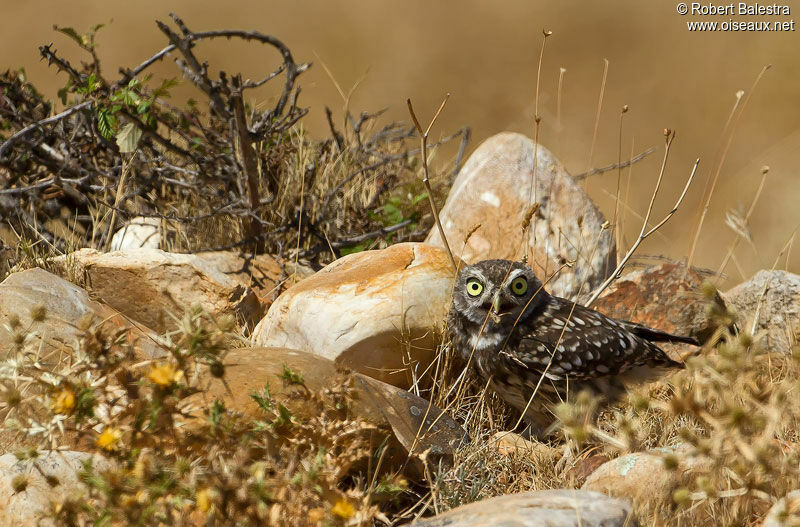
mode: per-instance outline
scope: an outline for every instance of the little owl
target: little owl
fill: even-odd
[[[454,348],[464,362],[474,367],[486,383],[508,403],[522,413],[531,428],[530,432],[541,437],[553,420],[551,410],[553,405],[586,388],[601,396],[609,403],[614,402],[631,382],[653,379],[669,368],[681,368],[683,364],[672,359],[652,341],[679,342],[697,344],[695,338],[678,336],[627,321],[611,319],[596,311],[547,293],[531,269],[521,263],[504,260],[486,260],[463,268],[457,276],[448,322]]]

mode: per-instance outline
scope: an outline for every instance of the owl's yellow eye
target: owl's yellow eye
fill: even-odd
[[[525,278],[520,276],[514,279],[511,284],[511,289],[514,294],[518,296],[522,296],[527,292],[528,288],[528,284]]]
[[[475,297],[479,296],[482,292],[484,287],[482,283],[478,280],[474,278],[472,278],[467,281],[466,287],[467,291],[470,296]]]

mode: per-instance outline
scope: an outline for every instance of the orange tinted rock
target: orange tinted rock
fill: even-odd
[[[440,342],[443,323],[451,301],[454,273],[446,253],[440,248],[418,243],[402,243],[380,250],[362,252],[345,256],[285,291],[273,304],[264,318],[254,330],[252,338],[254,345],[291,348],[313,353],[364,374],[401,387],[409,387],[416,374],[423,372],[432,359],[436,348]]]
[[[92,315],[96,323],[102,321],[103,328],[113,332],[121,330],[129,343],[133,344],[136,355],[140,360],[163,356],[166,352],[158,344],[156,335],[142,325],[130,320],[111,307],[90,298],[87,291],[39,267],[9,275],[0,285],[0,358],[4,358],[14,351],[13,336],[9,334],[9,321],[15,316],[19,318],[21,328],[27,328],[25,332],[27,336],[23,349],[37,351],[42,357],[61,356],[74,349],[81,336],[77,323],[84,315]],[[45,319],[35,323],[31,318],[31,309],[39,306],[44,307]]]
[[[227,409],[257,419],[264,419],[264,413],[250,394],[263,394],[265,386],[269,387],[270,397],[288,408],[293,415],[304,420],[316,416],[319,411],[319,401],[312,398],[312,394],[348,383],[352,391],[352,404],[349,415],[360,418],[391,433],[402,448],[402,464],[411,450],[416,455],[428,450],[430,458],[451,459],[456,445],[465,437],[465,432],[452,418],[427,401],[411,393],[372,378],[358,374],[351,376],[331,361],[313,354],[284,348],[243,348],[231,350],[225,354],[225,382],[211,377],[207,370],[203,370],[201,384],[208,387],[184,402],[200,410],[210,408],[215,399],[222,401]],[[286,368],[302,379],[302,385],[288,383],[284,380]],[[203,420],[202,412],[194,414]]]
[[[677,263],[667,263],[627,273],[613,283],[591,307],[613,318],[628,320],[677,335],[694,336],[702,343],[710,337],[715,329],[707,314],[709,303],[702,295],[701,288],[706,279],[694,269],[687,270],[685,265]],[[683,344],[659,343],[662,348],[675,359],[684,359],[698,349],[694,346]],[[724,306],[724,302],[718,294],[714,301]]]
[[[585,457],[579,460],[567,471],[566,478],[569,481],[574,485],[582,485],[590,475],[602,465],[610,460],[607,455],[600,454],[594,454]]]

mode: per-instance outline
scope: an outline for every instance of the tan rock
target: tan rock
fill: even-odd
[[[430,518],[411,523],[415,527],[487,527],[491,526],[520,527],[636,527],[638,523],[632,513],[630,504],[624,500],[612,498],[602,494],[583,490],[564,489],[554,490],[533,491],[496,497],[462,506]]]
[[[671,503],[674,491],[683,483],[688,471],[697,466],[697,462],[686,455],[686,449],[682,448],[675,449],[663,448],[644,453],[632,453],[606,462],[592,472],[585,481],[581,488],[585,490],[597,491],[616,497],[625,498],[637,503],[647,503],[657,506]],[[664,455],[674,455],[678,461],[678,466],[671,470],[666,468],[664,461]]]
[[[87,291],[51,273],[39,268],[35,268],[11,274],[0,285],[0,360],[16,350],[14,343],[16,334],[25,334],[24,350],[37,350],[41,357],[55,356],[74,349],[81,336],[77,323],[85,315],[93,315],[96,322],[103,321],[103,326],[112,331],[123,330],[128,342],[134,345],[134,350],[139,358],[146,359],[162,356],[165,352],[157,340],[157,336],[144,326],[128,319],[113,308],[91,299]],[[32,320],[32,310],[40,307],[44,308],[45,319],[39,323]],[[12,327],[11,321],[15,318],[19,319],[16,329]]]
[[[441,329],[451,301],[454,274],[446,253],[440,248],[418,243],[402,243],[380,250],[351,254],[334,262],[315,274],[291,287],[275,301],[264,318],[255,328],[252,338],[255,345],[292,348],[313,353],[364,374],[401,387],[409,387],[416,375],[421,375],[431,360],[441,337]]]
[[[243,348],[231,350],[224,355],[225,383],[205,372],[200,383],[208,388],[188,399],[185,404],[195,408],[194,415],[201,417],[203,409],[209,408],[215,399],[222,401],[227,409],[258,419],[263,419],[264,413],[250,394],[261,394],[268,385],[271,398],[288,408],[293,415],[306,419],[318,414],[318,403],[308,395],[352,382],[353,396],[352,415],[391,432],[402,450],[401,454],[404,463],[410,451],[418,455],[428,450],[430,459],[451,459],[456,446],[467,434],[452,418],[424,399],[386,383],[358,374],[353,377],[329,360],[310,353],[282,348]],[[302,385],[284,382],[287,371],[300,376]]]
[[[133,346],[134,357],[138,361],[164,356],[167,352],[159,344],[158,336],[144,326],[132,321],[112,308],[91,299],[86,291],[71,283],[42,269],[36,268],[11,274],[0,285],[0,361],[17,357],[17,354],[35,358],[42,368],[52,372],[58,371],[63,363],[72,359],[85,334],[79,327],[79,322],[86,317],[92,317],[92,329],[101,328],[101,335],[108,337],[117,335]],[[31,446],[38,446],[40,438],[28,436],[7,426],[0,426],[0,454]],[[74,446],[74,433],[60,438],[60,444]],[[52,417],[48,410],[40,409],[44,413],[30,416],[46,420]],[[45,317],[40,321],[33,320],[32,315],[40,310]],[[18,336],[24,336],[24,341],[18,346],[15,342]],[[5,419],[5,412],[0,412],[0,420]]]
[[[50,526],[56,523],[46,517],[53,507],[65,499],[80,499],[88,492],[79,475],[84,462],[91,460],[93,470],[100,472],[111,469],[113,465],[103,457],[82,452],[66,451],[53,451],[42,453],[37,459],[21,461],[11,454],[0,455],[0,525],[7,527],[25,527],[35,525]]]
[[[456,178],[440,215],[444,230],[453,252],[467,263],[496,258],[520,260],[525,254],[534,272],[543,280],[568,261],[575,261],[573,268],[563,268],[545,287],[558,296],[570,298],[576,295],[585,278],[581,297],[585,296],[614,270],[616,259],[614,240],[610,230],[602,230],[605,220],[598,209],[550,151],[519,133],[500,133],[486,140],[472,154]],[[531,221],[527,242],[523,234],[523,223],[534,202],[540,203]],[[425,241],[434,245],[443,245],[438,230],[435,226]],[[478,226],[466,243],[464,238]],[[535,179],[537,188],[532,192],[532,183]]]
[[[244,259],[233,253],[208,253],[201,255],[169,253],[157,249],[143,248],[142,249],[102,253],[92,249],[83,249],[54,260],[55,265],[73,268],[72,272],[82,278],[86,288],[95,296],[122,313],[160,333],[174,328],[176,324],[174,317],[181,318],[187,309],[197,304],[213,315],[232,314],[246,327],[252,328],[263,314],[263,306],[249,284],[248,269]],[[268,261],[266,265],[260,263],[262,277],[273,275],[272,261]],[[264,281],[264,289],[271,289],[270,284]]]
[[[800,276],[784,271],[771,271],[761,270],[749,280],[729,290],[722,295],[729,306],[735,310],[740,328],[749,332],[755,325],[755,333],[758,338],[756,345],[768,350],[789,353],[797,343],[800,332]]]

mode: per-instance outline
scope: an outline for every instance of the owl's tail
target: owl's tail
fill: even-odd
[[[680,336],[631,322],[626,322],[626,325],[631,332],[644,339],[655,342],[685,343],[696,346],[700,346],[700,342],[695,337],[689,336]]]

